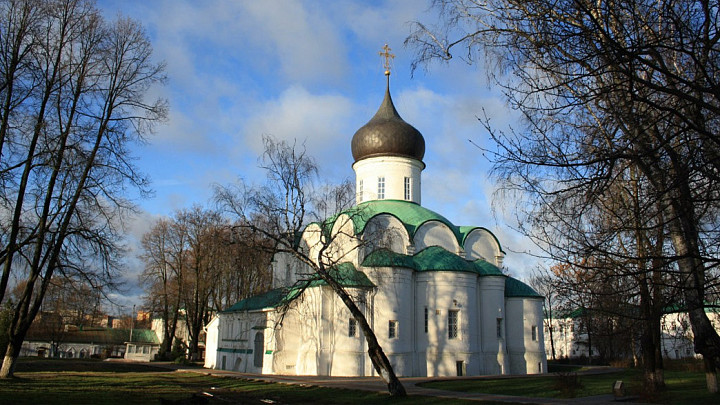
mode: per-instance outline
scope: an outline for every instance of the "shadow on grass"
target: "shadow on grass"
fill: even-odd
[[[200,400],[209,405],[235,404],[256,405],[271,403],[290,405],[299,404],[337,404],[440,405],[473,404],[473,402],[454,399],[414,396],[393,399],[389,395],[375,392],[268,383],[234,378],[213,376],[190,372],[175,372],[167,371],[158,373],[52,372],[23,373],[20,381],[0,381],[0,404],[27,405],[33,404],[58,405],[81,404],[104,405],[116,404],[133,405],[165,403],[172,404],[194,404]]]
[[[149,364],[130,363],[115,361],[105,361],[93,359],[50,359],[22,358],[17,363],[15,373],[34,372],[112,372],[119,373],[168,371],[159,367],[155,367]]]

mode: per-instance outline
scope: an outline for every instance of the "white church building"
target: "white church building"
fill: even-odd
[[[543,331],[542,297],[526,284],[501,272],[505,254],[497,238],[486,228],[475,226],[457,226],[441,215],[421,206],[421,174],[424,167],[425,141],[420,132],[400,117],[391,99],[388,86],[381,106],[373,118],[356,132],[352,139],[353,168],[356,175],[357,205],[323,224],[311,224],[303,231],[300,247],[316,257],[323,232],[329,232],[331,243],[325,250],[337,258],[334,270],[337,279],[358,303],[398,376],[447,376],[545,373],[547,369]],[[323,281],[314,282],[299,293],[290,287],[311,271],[291,255],[278,253],[273,260],[273,287],[267,293],[246,299],[219,313],[207,327],[205,367],[209,368],[267,374],[345,376],[376,376],[367,353],[367,345],[358,324],[342,302]],[[288,308],[284,306],[289,297],[293,298]]]

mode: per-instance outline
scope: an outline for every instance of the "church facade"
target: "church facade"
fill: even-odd
[[[375,116],[353,136],[351,147],[354,159],[357,205],[322,224],[310,224],[303,232],[299,246],[315,258],[319,249],[335,258],[333,274],[362,310],[398,376],[441,376],[545,373],[547,369],[543,332],[542,297],[526,284],[501,272],[504,252],[496,237],[484,227],[455,225],[441,215],[421,206],[421,173],[424,168],[425,141],[421,133],[401,118],[393,105],[388,82],[385,98]],[[273,261],[273,289],[266,293],[243,300],[217,315],[207,327],[205,366],[210,368],[269,374],[348,376],[370,376],[377,375],[367,355],[367,344],[357,322],[331,288],[322,282],[314,282],[302,290],[292,289],[310,270],[289,254],[277,254]]]

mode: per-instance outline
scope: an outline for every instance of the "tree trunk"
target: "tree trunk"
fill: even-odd
[[[706,374],[706,382],[707,388],[710,393],[718,393],[718,389],[717,370],[713,362],[706,358],[704,358],[704,362]]]
[[[553,337],[554,332],[554,328],[552,325],[552,317],[550,320],[550,324],[548,328],[550,336],[551,352],[551,356],[552,360],[556,360],[556,353],[554,343],[554,335]]]
[[[358,307],[355,302],[338,282],[321,266],[318,273],[328,284],[343,302],[358,323],[366,339],[368,346],[368,354],[375,369],[387,385],[390,395],[399,397],[407,395],[404,387],[395,374],[393,368],[379,343],[373,330],[370,326],[364,314]]]
[[[707,362],[712,362],[713,373],[720,365],[720,337],[705,313],[705,284],[705,267],[700,257],[700,250],[697,245],[698,235],[692,219],[687,217],[692,213],[685,212],[674,205],[678,202],[674,201],[670,204],[672,222],[670,228],[670,234],[676,253],[680,258],[678,262],[679,269],[683,275],[684,285],[683,293],[694,337],[694,346],[695,352],[702,354]]]
[[[4,379],[13,378],[16,365],[20,352],[22,345],[22,339],[18,340],[14,335],[8,343],[7,348],[5,354],[4,360],[0,369],[0,379]]]
[[[646,391],[654,393],[659,391],[664,388],[664,373],[662,360],[661,329],[662,305],[653,300],[648,284],[649,280],[646,276],[646,272],[643,260],[638,260],[638,268],[643,270],[639,281],[640,303],[640,311],[642,320],[641,329],[641,344],[644,372],[644,384]],[[642,247],[642,240],[638,237],[638,244],[641,257],[645,257],[645,251]]]
[[[373,330],[369,325],[364,315],[355,304],[352,300],[350,300],[352,308],[348,306],[361,328],[368,344],[368,354],[375,369],[387,385],[390,396],[406,396],[406,391],[394,372],[393,368],[377,340]]]

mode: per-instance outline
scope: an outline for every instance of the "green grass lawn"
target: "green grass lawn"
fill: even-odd
[[[160,404],[160,398],[171,400],[188,400],[179,403],[191,405],[190,396],[203,392],[211,393],[214,397],[208,404],[242,403],[247,405],[272,403],[289,404],[429,404],[451,404],[472,402],[426,397],[410,397],[398,400],[383,394],[361,391],[321,388],[269,383],[211,376],[193,372],[176,372],[158,369],[144,365],[73,360],[56,360],[34,361],[22,360],[18,365],[15,379],[0,381],[0,404],[45,404],[49,405],[100,404]]]
[[[178,404],[193,404],[189,400],[193,394],[207,392],[215,396],[207,404],[241,403],[248,405],[271,403],[286,404],[459,404],[472,402],[428,397],[410,397],[403,399],[392,399],[387,395],[370,392],[267,383],[188,372],[175,372],[140,364],[105,362],[93,360],[66,360],[22,359],[17,365],[16,379],[0,380],[0,404],[45,404],[49,405],[92,404],[159,404],[161,398],[169,400],[185,400]],[[641,370],[628,369],[621,372],[593,375],[578,374],[577,390],[564,390],[575,374],[567,371],[561,375],[531,376],[520,378],[452,379],[427,383],[422,386],[437,389],[535,397],[579,397],[610,394],[612,385],[616,380],[624,380],[629,393],[654,403],[673,404],[720,404],[720,396],[708,394],[705,389],[704,374],[696,371],[678,370],[666,371],[667,390],[651,398],[642,393]]]
[[[651,396],[644,392],[642,381],[642,371],[637,369],[627,369],[623,371],[605,374],[588,375],[576,374],[568,372],[557,375],[541,376],[529,376],[521,380],[504,378],[488,379],[449,380],[424,383],[422,387],[455,391],[551,398],[583,397],[608,394],[612,394],[613,383],[618,380],[622,380],[625,384],[628,395],[635,396],[653,403],[672,404],[720,404],[720,395],[708,393],[705,388],[705,377],[703,373],[677,370],[665,372],[666,388],[662,393]],[[575,377],[578,384],[572,383]]]

